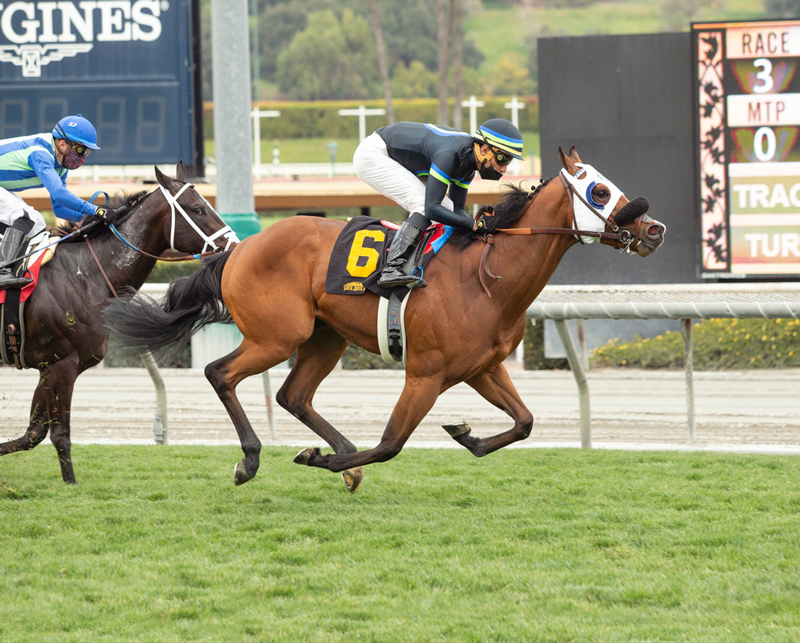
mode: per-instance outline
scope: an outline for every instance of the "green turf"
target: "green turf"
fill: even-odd
[[[291,464],[292,449],[266,448],[259,475],[244,487],[234,488],[231,475],[240,450],[227,447],[75,446],[74,457],[80,486],[63,486],[51,446],[32,451],[0,458],[0,639],[5,643],[27,642],[346,641],[406,642],[411,641],[796,641],[800,636],[800,583],[798,579],[800,510],[800,459],[792,457],[559,450],[509,450],[479,460],[460,450],[406,450],[391,462],[369,467],[361,490],[349,495],[336,474]]]

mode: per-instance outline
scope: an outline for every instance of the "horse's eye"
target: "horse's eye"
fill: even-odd
[[[607,201],[610,197],[610,193],[607,189],[603,188],[597,188],[594,194],[595,198],[598,202]]]
[[[201,216],[204,214],[204,209],[201,207],[194,207],[192,211],[194,215]]]

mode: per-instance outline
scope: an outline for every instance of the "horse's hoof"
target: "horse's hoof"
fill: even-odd
[[[304,465],[309,465],[309,462],[312,456],[320,453],[320,449],[316,447],[312,448],[310,447],[302,450],[296,455],[293,461],[294,463]]]
[[[360,466],[355,468],[346,470],[342,472],[342,478],[347,488],[351,493],[355,493],[363,479],[363,467]]]
[[[235,464],[234,477],[235,485],[239,486],[249,481],[253,477],[248,474],[242,460]]]
[[[466,422],[467,421],[463,421],[456,424],[450,424],[442,425],[443,429],[454,439],[463,435],[467,434],[472,430]]]

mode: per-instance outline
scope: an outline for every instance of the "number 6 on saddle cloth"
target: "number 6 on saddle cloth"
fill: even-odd
[[[379,312],[378,335],[388,334],[388,356],[382,348],[381,354],[385,361],[404,361],[402,322],[400,308],[411,288],[416,286],[387,289],[379,287],[377,283],[386,260],[389,247],[399,227],[395,224],[370,217],[358,216],[350,220],[338,237],[331,253],[326,280],[325,292],[329,294],[361,295],[368,291],[388,300],[388,321],[384,322]],[[429,227],[405,268],[406,274],[414,274],[418,269],[421,282],[425,267],[453,233],[453,228],[442,224],[435,224]]]

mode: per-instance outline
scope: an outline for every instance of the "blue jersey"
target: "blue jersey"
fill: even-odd
[[[71,221],[79,221],[83,216],[95,214],[96,207],[71,193],[66,187],[67,170],[58,163],[54,148],[55,143],[52,134],[43,133],[34,135],[0,140],[0,187],[12,192],[19,192],[27,189],[43,187],[49,191],[55,216]]]

